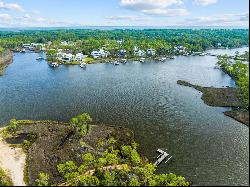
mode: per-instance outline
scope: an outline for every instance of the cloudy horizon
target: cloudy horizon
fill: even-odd
[[[0,27],[3,28],[28,27],[68,27],[91,26],[152,26],[157,27],[202,26],[225,27],[249,27],[249,4],[248,0],[162,0],[108,0],[104,1],[90,0],[55,0],[51,1],[47,0],[38,0],[34,1],[30,0],[0,0]]]

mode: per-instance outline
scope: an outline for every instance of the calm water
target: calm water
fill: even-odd
[[[168,165],[163,164],[159,167],[159,171],[170,172],[185,176],[197,185],[247,185],[249,178],[249,128],[222,114],[227,108],[209,107],[202,102],[200,93],[193,89],[177,85],[176,81],[180,79],[204,86],[222,87],[235,85],[231,78],[219,70],[214,69],[216,58],[208,56],[204,57],[178,57],[174,60],[169,60],[165,62],[129,63],[125,65],[115,66],[108,64],[89,65],[86,71],[76,66],[62,66],[57,69],[50,69],[45,61],[40,62],[35,60],[40,54],[31,53],[23,54],[17,53],[14,58],[14,63],[9,66],[4,77],[0,77],[0,124],[4,125],[10,118],[42,120],[46,119],[67,121],[72,117],[83,112],[89,112],[97,122],[127,127],[133,129],[140,144],[141,152],[153,162],[157,155],[155,151],[159,148],[167,149],[174,159]],[[223,53],[227,50],[212,50],[213,53]],[[236,50],[228,51],[233,54]],[[240,51],[248,50],[245,48]]]

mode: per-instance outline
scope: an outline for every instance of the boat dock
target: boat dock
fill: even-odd
[[[167,159],[165,163],[169,162],[172,157],[173,156],[171,156],[166,152],[160,149],[158,149],[157,152],[161,154],[157,157],[158,160],[153,164],[156,166],[160,165],[165,159]]]

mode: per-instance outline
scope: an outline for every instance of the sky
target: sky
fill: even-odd
[[[232,26],[249,27],[249,0],[0,0],[0,28],[25,27],[65,27],[88,26],[173,26]]]

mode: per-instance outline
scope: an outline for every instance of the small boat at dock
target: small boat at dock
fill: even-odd
[[[59,64],[55,62],[51,62],[53,63],[48,63],[50,67],[55,68],[59,67]]]
[[[35,60],[44,60],[44,58],[43,57],[39,57]]]
[[[126,62],[127,64],[127,60],[125,59],[121,59],[121,63],[125,64]]]
[[[116,61],[114,61],[113,64],[116,65],[120,65],[120,63]]]
[[[145,58],[140,58],[140,60],[139,61],[143,63],[144,61],[145,63]]]
[[[165,57],[163,57],[159,59],[161,60],[159,61],[163,62],[167,60],[167,58]]]
[[[82,68],[86,68],[86,63],[81,63],[80,66]]]
[[[206,56],[208,54],[206,53],[202,53],[198,56]]]

